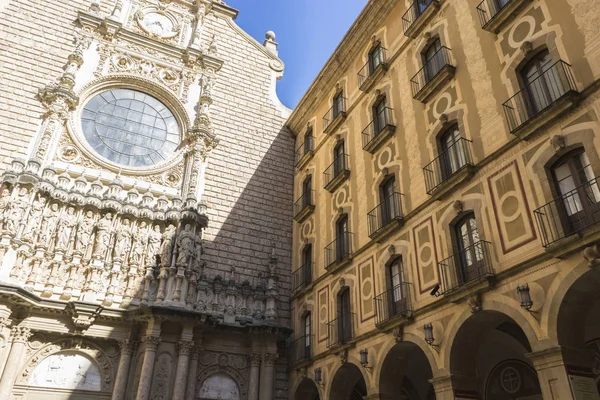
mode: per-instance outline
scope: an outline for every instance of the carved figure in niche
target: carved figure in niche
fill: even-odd
[[[75,248],[76,252],[85,255],[87,250],[90,243],[90,240],[95,223],[95,219],[93,211],[88,210],[85,215],[82,221],[79,223],[76,235]]]
[[[51,206],[44,211],[44,216],[40,230],[40,238],[38,242],[43,245],[48,246],[50,245],[53,238],[59,221],[60,213],[59,204],[54,202]]]
[[[111,233],[112,229],[112,213],[107,213],[103,218],[99,220],[96,226],[96,234],[93,253],[93,257],[98,258],[104,257],[108,248]]]
[[[1,192],[0,195],[0,229],[4,225],[4,221],[8,214],[9,205],[10,199],[10,191],[7,187],[3,187]]]
[[[39,197],[32,206],[30,213],[28,217],[27,222],[22,235],[22,239],[26,241],[34,241],[36,236],[38,232],[37,230],[42,219],[44,208],[46,204],[47,200],[43,197]]]
[[[147,224],[145,221],[141,221],[136,233],[134,236],[134,240],[131,255],[131,259],[133,264],[141,265],[143,258],[144,252],[148,243],[149,235]]]
[[[165,230],[163,234],[163,242],[160,249],[161,258],[161,262],[163,266],[170,266],[172,259],[173,240],[176,232],[176,229],[174,225],[170,224]]]
[[[8,214],[6,219],[6,223],[5,228],[9,233],[16,234],[19,226],[24,216],[28,201],[28,188],[22,187],[19,191],[17,198],[9,205]]]
[[[188,224],[186,224],[183,231],[181,231],[177,239],[177,245],[178,249],[177,262],[176,261],[177,266],[186,267],[189,265],[190,258],[193,257],[194,252],[195,234],[191,230],[191,226]]]
[[[203,244],[202,240],[199,235],[195,237],[195,251],[196,251],[194,259],[194,272],[200,273],[203,271],[201,271],[204,266],[202,259],[204,252]]]
[[[74,207],[69,207],[66,213],[60,220],[58,226],[58,236],[56,248],[60,250],[67,250],[72,233],[77,223],[77,218]]]
[[[117,231],[115,240],[114,255],[115,259],[123,260],[125,257],[130,247],[131,243],[132,234],[131,230],[132,230],[129,219],[126,218],[122,220],[121,225]]]
[[[155,225],[150,233],[149,232],[147,254],[152,258],[152,262],[154,262],[154,256],[158,255],[160,250],[160,246],[162,238],[162,234],[160,230],[160,225]]]

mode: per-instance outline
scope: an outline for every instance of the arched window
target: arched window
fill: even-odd
[[[344,260],[349,254],[350,247],[348,234],[349,230],[348,215],[344,214],[339,217],[336,223],[336,261],[338,262]]]
[[[313,205],[312,198],[312,177],[313,176],[309,175],[304,179],[302,187],[302,204],[303,208],[308,206]]]
[[[566,227],[569,232],[576,232],[588,226],[593,222],[600,221],[600,190],[592,169],[586,152],[582,149],[578,149],[565,155],[552,166],[552,173],[558,194],[562,200],[558,205],[564,208],[561,213],[566,221]]]
[[[335,119],[341,112],[345,112],[345,106],[344,95],[343,91],[340,90],[334,97],[333,102],[333,119]]]
[[[450,128],[446,129],[439,138],[438,144],[439,148],[442,179],[446,179],[465,166],[467,162],[466,157],[466,150],[463,139],[461,141],[461,134],[457,124],[453,124]]]
[[[483,250],[481,246],[480,238],[474,213],[469,213],[460,219],[455,225],[455,237],[458,250],[456,263],[458,268],[457,272],[459,283],[466,283],[478,278],[482,275],[480,270],[484,262]]]
[[[380,186],[379,190],[380,190],[381,218],[381,226],[383,226],[392,220],[400,215],[400,211],[398,201],[395,196],[396,192],[396,184],[395,177],[391,176],[384,181]]]
[[[397,257],[388,265],[389,283],[391,287],[391,293],[392,297],[390,315],[392,316],[407,312],[407,289],[405,284],[403,264],[401,257]]]
[[[345,145],[343,141],[340,141],[334,149],[334,176],[336,176],[344,170],[346,169],[345,160]]]
[[[312,317],[310,312],[307,312],[303,318],[304,336],[304,358],[307,359],[312,356],[311,352],[312,340],[311,331],[312,333]]]
[[[426,83],[430,81],[442,69],[445,64],[442,51],[440,51],[442,47],[441,42],[439,38],[435,38],[432,43],[431,43],[425,48],[421,54],[424,67],[424,77]]]
[[[350,292],[349,288],[344,288],[339,296],[338,313],[338,336],[337,338],[340,343],[345,343],[352,338],[352,328],[351,311]]]
[[[380,65],[385,61],[384,58],[384,51],[380,44],[378,45],[372,49],[369,53],[369,75],[373,74],[376,69]]]
[[[304,142],[303,146],[304,154],[308,154],[309,152],[313,150],[313,132],[312,128],[309,128],[305,134],[304,137]]]
[[[388,120],[386,112],[387,108],[387,101],[386,97],[381,97],[374,105],[372,111],[373,115],[374,127],[374,136],[378,135],[388,124]]]
[[[302,250],[302,264],[304,279],[304,283],[308,284],[308,283],[312,282],[312,261],[313,257],[312,244],[307,243]]]
[[[554,63],[548,50],[542,50],[526,64],[520,69],[520,76],[524,89],[526,90],[528,103],[527,106],[531,115],[536,115],[562,96],[565,92],[564,87],[565,87],[558,69],[553,69]]]

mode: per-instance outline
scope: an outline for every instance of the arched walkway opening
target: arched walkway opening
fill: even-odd
[[[453,380],[454,389],[471,392],[488,400],[514,400],[522,398],[542,400],[541,390],[538,378],[531,362],[525,355],[531,352],[531,346],[524,332],[516,322],[505,314],[495,311],[482,311],[476,313],[467,319],[459,329],[452,345],[450,363]]]
[[[600,288],[600,268],[590,270],[577,279],[568,290],[561,303],[558,314],[557,326],[558,342],[562,346],[565,365],[574,369],[591,373],[596,382],[596,386],[600,393],[600,296],[598,292]]]
[[[431,367],[425,353],[416,344],[409,342],[402,342],[397,344],[389,351],[384,360],[382,365],[379,386],[380,400],[435,400],[435,395],[433,387],[429,381],[433,376]]]
[[[295,400],[320,400],[318,389],[314,381],[308,378],[304,378],[300,383],[297,389],[293,398]]]
[[[360,370],[356,365],[349,363],[345,363],[336,373],[332,381],[330,395],[330,400],[362,400],[367,394],[366,383]]]

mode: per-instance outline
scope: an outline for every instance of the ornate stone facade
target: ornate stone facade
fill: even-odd
[[[173,1],[152,0],[47,2],[31,4],[20,0],[0,2],[0,16],[7,21],[30,21],[35,42],[53,59],[38,64],[36,46],[22,53],[0,50],[0,66],[17,63],[43,72],[44,80],[32,74],[22,83],[19,71],[3,71],[0,100],[13,107],[9,87],[22,86],[29,94],[19,93],[25,103],[34,98],[27,106],[11,108],[10,118],[0,117],[0,394],[1,399],[179,399],[287,399],[284,345],[289,333],[289,272],[291,256],[290,215],[293,143],[283,125],[289,112],[277,99],[272,88],[284,69],[271,40],[260,45],[234,23],[238,11],[217,0]],[[22,37],[19,22],[4,28],[12,39]],[[259,200],[265,190],[279,193],[278,200],[266,204]],[[264,218],[248,218],[267,209],[272,213]],[[274,180],[261,184],[266,169]],[[21,120],[18,134],[10,120]],[[235,106],[240,99],[247,105],[241,110]],[[271,162],[282,168],[270,171]],[[244,160],[241,167],[230,160]]]

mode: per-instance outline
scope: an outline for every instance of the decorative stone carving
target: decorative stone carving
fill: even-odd
[[[172,258],[172,254],[176,229],[174,225],[169,225],[166,229],[162,236],[163,236],[163,242],[160,249],[161,258],[161,262],[164,267],[171,264]]]
[[[112,231],[113,226],[112,215],[111,213],[107,213],[97,222],[96,227],[96,234],[94,246],[92,254],[94,258],[101,259],[105,256],[108,249],[110,238]]]
[[[582,253],[583,256],[586,260],[588,262],[588,266],[591,268],[595,268],[600,267],[600,245],[595,244],[595,245],[590,246],[585,248]]]
[[[21,187],[18,191],[16,198],[9,203],[6,213],[4,228],[8,233],[12,235],[16,235],[20,225],[24,217],[26,209],[28,205],[29,195],[29,190],[25,187]]]
[[[81,255],[86,255],[90,244],[91,235],[95,225],[96,219],[93,211],[87,210],[84,217],[79,223],[77,229],[75,243],[75,251]]]
[[[33,372],[29,381],[29,385],[51,388],[94,391],[102,391],[101,374],[99,369],[92,360],[81,354],[70,352],[64,352],[49,356],[39,363]]]
[[[27,342],[32,335],[31,329],[27,327],[18,325],[12,328],[11,333],[11,339],[13,343],[27,343]]]
[[[40,245],[46,247],[46,248],[51,246],[59,220],[61,212],[59,208],[59,204],[54,201],[44,212],[43,218],[40,230],[40,237],[39,241]]]
[[[177,246],[178,252],[176,265],[182,267],[188,267],[193,256],[194,252],[195,238],[195,234],[191,230],[191,226],[188,224],[186,224],[183,231],[178,235],[177,240]]]
[[[471,313],[476,313],[482,310],[482,301],[481,294],[473,294],[475,295],[469,297],[468,300],[468,304],[471,309]]]
[[[35,240],[37,236],[39,226],[41,222],[45,206],[47,201],[45,197],[39,197],[33,204],[26,222],[25,227],[21,236],[22,240],[30,242]]]
[[[564,149],[566,145],[564,136],[560,135],[554,135],[550,140],[550,141],[555,152],[557,153],[563,149]]]
[[[127,254],[131,245],[132,231],[131,222],[128,218],[124,218],[116,232],[115,240],[114,253],[114,260],[124,261],[125,263]]]
[[[395,327],[392,331],[392,333],[396,342],[401,342],[403,341],[403,337],[404,329],[402,325],[401,326]]]
[[[453,207],[456,213],[457,214],[458,214],[462,213],[464,209],[464,205],[462,201],[458,200],[457,200],[453,203]]]
[[[74,229],[77,223],[77,217],[75,214],[75,207],[68,207],[66,212],[61,218],[58,224],[58,229],[56,249],[62,251],[66,251],[68,246],[71,242],[71,237]]]

